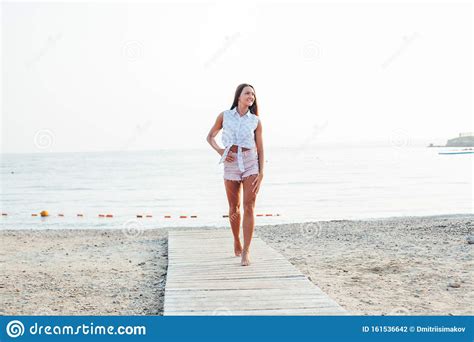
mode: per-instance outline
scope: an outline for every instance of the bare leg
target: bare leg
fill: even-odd
[[[235,256],[240,256],[242,252],[242,248],[240,240],[240,224],[241,220],[240,209],[240,195],[241,181],[236,181],[224,180],[229,207],[229,219],[231,227],[232,232],[234,237],[234,252]]]
[[[244,207],[243,230],[244,242],[241,265],[244,266],[248,266],[250,263],[249,252],[251,241],[253,236],[254,228],[254,211],[256,198],[256,194],[252,190],[252,183],[258,175],[252,175],[243,179]]]

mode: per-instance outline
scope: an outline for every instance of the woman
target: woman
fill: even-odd
[[[208,142],[221,156],[219,163],[224,162],[224,181],[229,207],[229,218],[234,240],[234,250],[235,256],[241,256],[241,266],[250,266],[249,250],[254,229],[254,211],[256,196],[263,178],[264,160],[264,154],[262,136],[262,127],[258,112],[257,101],[254,88],[248,84],[240,84],[236,90],[233,103],[230,109],[219,114],[207,137]],[[244,244],[242,249],[239,232],[241,219],[240,210],[240,190],[243,186],[243,207],[244,211],[243,224],[243,232]],[[226,148],[222,148],[215,142],[215,137],[223,128],[222,141]]]

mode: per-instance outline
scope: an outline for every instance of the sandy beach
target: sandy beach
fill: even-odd
[[[281,253],[317,285],[346,309],[356,315],[472,315],[474,299],[473,270],[473,244],[467,243],[467,237],[473,234],[474,215],[450,215],[448,216],[410,217],[349,221],[345,220],[264,226],[257,226],[255,234]],[[0,230],[0,302],[0,315],[162,315],[167,263],[167,229],[150,229],[131,234],[120,230],[61,230]]]
[[[474,217],[433,216],[431,217],[411,217],[356,221],[336,221],[263,227],[258,228],[258,235],[270,245],[279,251],[326,293],[354,315],[472,315],[474,311],[474,265],[473,261],[474,244],[468,244],[466,237],[474,233]]]
[[[150,230],[129,234],[120,230],[13,230],[0,232],[0,263],[2,271],[0,277],[0,314],[31,315],[157,315],[162,312],[166,270],[167,266],[167,232],[163,230]]]

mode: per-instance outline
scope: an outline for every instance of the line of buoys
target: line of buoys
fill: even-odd
[[[280,216],[280,214],[276,213],[278,214],[273,214],[269,213],[271,214],[257,214],[255,215],[259,217],[270,216]],[[230,216],[226,214],[221,216],[224,218],[228,218]]]
[[[179,218],[196,218],[199,216],[195,215],[180,215]],[[138,218],[142,218],[145,216],[141,214],[137,214],[136,217]],[[172,216],[170,215],[165,215],[164,218],[172,218]],[[154,216],[150,215],[145,215],[146,218],[151,218]]]
[[[267,213],[265,214],[256,214],[257,217],[272,216],[281,216],[279,213],[275,214]],[[195,215],[180,215],[179,218],[196,218],[199,216]],[[142,218],[145,216],[146,218],[150,218],[154,217],[150,214],[143,215],[141,214],[137,214],[136,217],[138,218]],[[102,217],[113,218],[113,214],[98,214],[98,217]],[[45,217],[49,216],[49,215],[48,211],[41,211],[39,216]],[[84,217],[84,214],[78,212],[77,217]],[[57,214],[60,218],[66,216],[62,213]],[[226,214],[221,216],[224,218],[228,218],[230,216]],[[172,218],[172,216],[170,215],[165,215],[164,218]],[[38,216],[38,214],[32,212],[31,216]],[[7,213],[2,213],[2,216],[7,216]]]

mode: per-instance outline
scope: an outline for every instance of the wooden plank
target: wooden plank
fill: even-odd
[[[255,235],[252,241],[251,250],[251,265],[244,267],[240,265],[240,257],[233,256],[233,240],[230,230],[214,229],[169,231],[168,256],[169,260],[165,292],[164,315],[345,315],[349,313],[339,305],[305,276],[278,252]]]
[[[231,311],[224,307],[220,307],[213,310],[200,310],[178,311],[173,311],[169,310],[166,315],[171,316],[171,315],[186,316],[197,316],[204,315],[208,316],[213,315],[222,315],[227,316],[231,315],[240,316],[248,316],[259,315],[257,316],[272,315],[284,316],[291,315],[308,315],[306,316],[315,315],[344,315],[348,313],[343,313],[339,310],[329,309],[321,309],[323,308],[316,309],[312,308],[300,309],[283,309],[261,310],[235,310]]]

